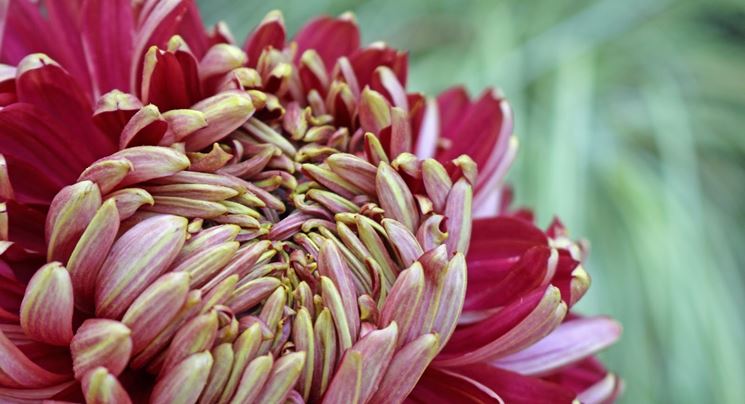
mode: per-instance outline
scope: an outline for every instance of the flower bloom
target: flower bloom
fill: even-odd
[[[280,13],[271,12],[240,46],[222,24],[207,32],[192,0],[46,1],[44,13],[28,0],[12,0],[1,3],[0,76],[0,251],[0,400],[18,402],[53,399],[93,403],[241,403],[324,402],[328,403],[451,402],[612,402],[622,383],[590,356],[618,339],[620,326],[605,317],[582,318],[568,312],[590,286],[583,266],[584,246],[571,240],[557,220],[545,232],[534,225],[529,211],[512,211],[502,180],[516,152],[510,107],[495,90],[472,100],[462,89],[451,89],[433,100],[406,91],[407,55],[380,43],[361,48],[354,16],[314,19],[288,41]]]

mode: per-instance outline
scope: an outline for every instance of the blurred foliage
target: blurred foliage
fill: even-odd
[[[458,82],[475,93],[488,86],[500,86],[512,102],[522,149],[509,180],[516,185],[518,203],[534,207],[544,225],[557,213],[575,233],[593,241],[589,268],[594,283],[579,309],[586,313],[607,313],[621,320],[626,328],[621,342],[603,355],[611,369],[623,375],[627,387],[623,402],[696,402],[745,403],[745,319],[743,315],[745,274],[745,3],[725,0],[695,1],[656,0],[542,1],[383,0],[291,1],[203,0],[201,4],[208,23],[224,18],[240,42],[270,9],[282,9],[291,33],[312,16],[353,11],[358,16],[365,43],[380,40],[411,51],[410,88],[434,94]]]

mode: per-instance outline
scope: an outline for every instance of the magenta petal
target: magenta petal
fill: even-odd
[[[0,4],[0,30],[2,34],[0,44],[0,60],[4,63],[15,65],[28,54],[36,52],[52,52],[50,31],[38,28],[46,25],[36,5],[29,1],[5,1]]]
[[[59,0],[57,1],[47,1],[43,3],[47,13],[49,29],[53,41],[48,43],[54,45],[50,55],[58,59],[74,77],[79,78],[79,83],[87,94],[91,94],[91,80],[84,52],[80,30],[80,23],[82,16],[83,0]],[[40,49],[36,52],[44,51]]]

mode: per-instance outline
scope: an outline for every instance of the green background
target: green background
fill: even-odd
[[[745,271],[745,107],[745,4],[741,1],[608,0],[592,1],[547,0],[543,1],[384,0],[288,1],[204,0],[200,3],[206,22],[227,21],[239,43],[270,9],[282,9],[289,30],[294,33],[305,20],[322,13],[335,15],[350,9],[357,15],[365,43],[380,40],[411,52],[410,88],[434,94],[454,84],[464,84],[474,94],[489,86],[500,86],[512,102],[521,149],[509,179],[516,185],[518,202],[535,208],[543,226],[557,213],[576,236],[591,239],[591,257],[587,266],[594,283],[579,307],[584,313],[607,313],[621,320],[625,328],[621,342],[602,355],[611,369],[623,375],[627,386],[622,402],[745,403],[745,323],[742,312]]]

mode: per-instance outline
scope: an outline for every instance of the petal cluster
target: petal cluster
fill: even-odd
[[[516,152],[510,108],[499,92],[490,90],[474,100],[457,87],[432,100],[406,90],[407,54],[380,43],[362,46],[354,16],[319,17],[288,39],[280,12],[269,13],[240,46],[221,23],[206,31],[193,0],[112,1],[46,2],[43,10],[28,0],[12,0],[1,4],[0,79],[0,399],[23,402],[50,399],[97,403],[242,403],[323,402],[327,403],[460,402],[609,402],[621,391],[621,381],[590,357],[619,338],[620,325],[605,317],[583,318],[569,312],[591,283],[582,265],[586,247],[570,239],[558,220],[545,231],[535,227],[528,211],[511,211],[503,178]]]

